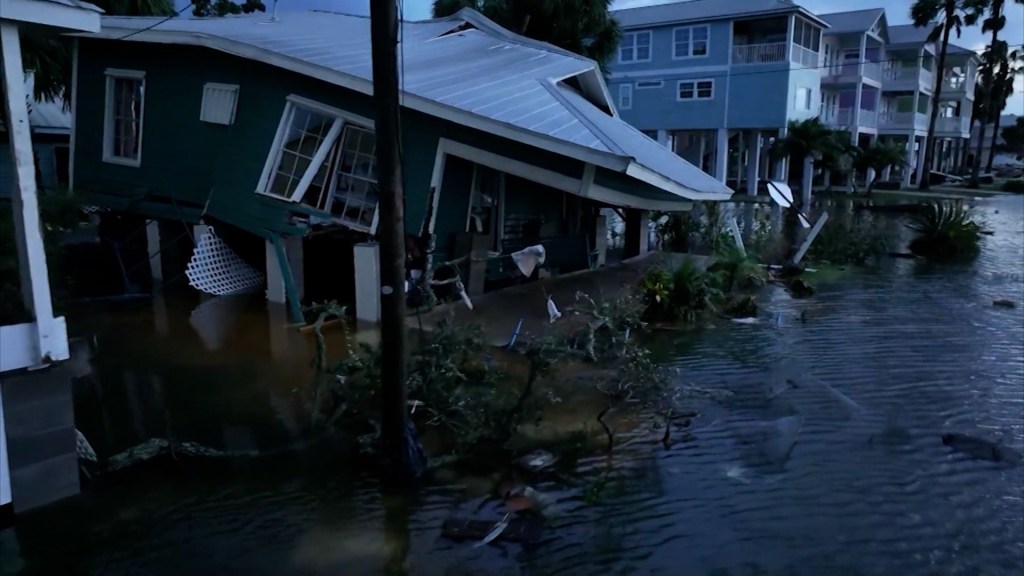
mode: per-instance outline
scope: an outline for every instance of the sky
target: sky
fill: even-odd
[[[278,14],[292,10],[323,9],[355,14],[369,14],[369,0],[277,0]],[[1006,9],[1007,24],[1000,36],[1013,47],[1020,48],[1024,43],[1024,5],[1008,2]],[[869,0],[852,7],[857,10],[873,7],[884,7],[890,25],[908,24],[911,0]],[[796,0],[796,3],[817,14],[849,10],[852,3],[848,0]],[[966,48],[981,50],[987,43],[987,35],[983,35],[979,27],[965,28],[962,37],[951,41]],[[409,20],[429,18],[432,0],[404,0],[405,17]],[[1015,92],[1003,113],[1024,115],[1024,78],[1018,77],[1015,86]],[[665,0],[615,0],[612,7],[620,9],[667,3]],[[189,0],[174,0],[179,9],[188,4]],[[272,10],[274,0],[262,0],[266,3],[268,12]],[[719,2],[729,2],[729,0],[713,0]]]

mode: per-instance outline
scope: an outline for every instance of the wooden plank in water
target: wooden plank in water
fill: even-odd
[[[494,528],[498,520],[482,520],[467,518],[454,517],[445,520],[442,530],[442,536],[455,541],[482,540]],[[543,518],[531,517],[518,517],[510,520],[508,526],[495,541],[502,541],[524,543],[529,543],[539,541],[544,523]]]

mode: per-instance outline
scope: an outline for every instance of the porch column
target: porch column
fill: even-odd
[[[783,157],[776,160],[774,178],[775,180],[784,182],[788,181],[788,163],[787,158]],[[784,126],[778,130],[778,139],[783,139],[787,136],[788,130],[788,126]]]
[[[747,147],[748,156],[747,161],[747,174],[746,178],[747,194],[754,197],[758,192],[759,172],[761,157],[761,135],[759,130],[750,131]]]
[[[155,288],[161,284],[163,280],[162,260],[161,249],[161,238],[159,228],[159,221],[155,220],[149,220],[146,225],[147,247],[152,281]]]
[[[284,249],[285,262],[281,262],[276,247],[272,241],[266,241],[266,269],[267,289],[266,294],[268,302],[283,303],[288,302],[288,292],[286,270],[290,270],[296,293],[294,296],[297,301],[302,299],[303,291],[303,280],[304,274],[302,237],[291,237],[281,239]]]
[[[662,145],[668,147],[669,141],[668,130],[657,130],[657,142]]]
[[[913,171],[914,163],[914,153],[915,137],[912,132],[907,138],[905,146],[905,162],[901,186],[908,189],[911,185],[911,175]]]
[[[47,267],[39,216],[35,171],[26,100],[24,71],[19,41],[18,24],[3,20],[0,24],[0,51],[2,55],[2,71],[4,94],[4,110],[9,121],[7,128],[11,156],[13,189],[11,194],[12,212],[20,279],[21,293],[25,307],[34,319],[33,334],[27,340],[33,340],[32,365],[67,359],[69,355],[66,333],[54,319]]]
[[[624,238],[624,258],[629,258],[646,254],[649,250],[649,212],[644,210],[632,209],[626,209],[626,215]]]
[[[723,183],[727,182],[728,174],[727,170],[728,166],[729,146],[729,130],[725,128],[721,128],[717,130],[717,136],[715,152],[715,177]]]
[[[919,184],[923,178],[927,178],[930,177],[926,173],[925,159],[926,153],[927,137],[923,137],[921,140],[917,156],[917,183]]]
[[[700,169],[706,173],[707,173],[707,169],[705,165],[706,146],[707,132],[703,130],[699,132],[699,147],[698,160],[697,164]]]
[[[866,172],[866,183],[870,183],[873,179],[875,175],[875,170],[869,167]],[[873,145],[877,143],[878,139],[878,135],[870,135],[870,144]]]

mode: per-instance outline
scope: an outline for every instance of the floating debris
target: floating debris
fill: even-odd
[[[534,451],[518,460],[518,464],[528,470],[535,472],[548,468],[558,461],[558,457],[543,449]]]
[[[1008,308],[1012,309],[1017,307],[1014,301],[1007,299],[998,299],[993,301],[993,306],[997,307]]]

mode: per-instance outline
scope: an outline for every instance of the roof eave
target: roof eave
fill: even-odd
[[[721,192],[704,192],[685,186],[658,173],[632,160],[625,171],[626,175],[641,181],[679,197],[688,200],[713,201],[726,201],[730,199],[734,192],[723,185]]]
[[[678,19],[672,19],[656,22],[642,24],[624,25],[620,23],[620,27],[624,30],[641,29],[697,22],[710,22],[728,20],[738,20],[786,14],[799,14],[828,30],[829,25],[811,12],[800,6],[781,8],[762,11],[706,17]]]

